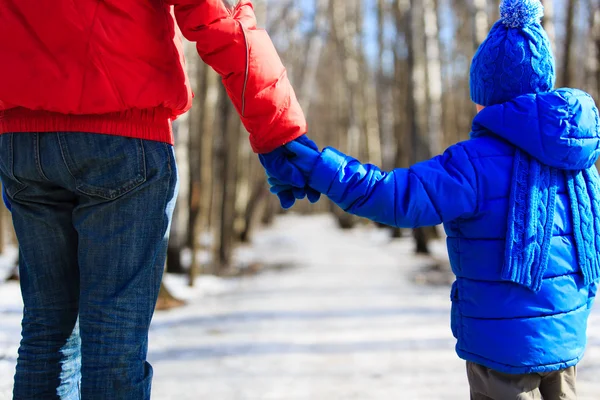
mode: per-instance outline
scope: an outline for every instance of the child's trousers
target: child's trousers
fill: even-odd
[[[515,375],[502,373],[471,362],[467,362],[467,372],[471,395],[471,400],[571,400],[576,400],[576,368],[572,367],[562,370],[548,373]]]

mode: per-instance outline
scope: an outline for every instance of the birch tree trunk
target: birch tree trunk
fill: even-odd
[[[427,94],[428,106],[427,108],[428,120],[427,126],[429,131],[429,156],[438,155],[442,150],[442,83],[439,36],[439,29],[437,15],[437,5],[435,0],[423,0],[424,11],[423,20],[425,32],[426,46],[427,78]]]
[[[415,115],[412,133],[412,156],[411,164],[431,157],[434,146],[439,145],[440,133],[439,120],[442,114],[439,110],[441,98],[441,77],[439,72],[439,47],[437,47],[437,18],[435,14],[434,3],[429,0],[411,0],[410,16],[411,15],[410,28],[409,65],[412,83],[412,99]],[[429,241],[435,229],[429,227],[413,229],[413,235],[415,242],[415,249],[417,253],[429,254]],[[434,74],[432,78],[437,88],[432,89],[430,85],[430,73]],[[431,93],[435,94],[436,106],[429,102]],[[437,58],[438,66],[435,66],[434,58]],[[432,129],[438,129],[432,137]],[[434,136],[439,143],[433,143]],[[433,128],[430,124],[432,121],[435,125]],[[432,106],[435,111],[431,112]],[[429,65],[434,65],[431,69]]]

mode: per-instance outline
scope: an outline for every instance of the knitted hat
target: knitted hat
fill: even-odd
[[[552,90],[555,83],[555,67],[550,42],[541,24],[541,19],[543,15],[543,7],[539,0],[502,0],[500,7],[500,20],[495,23],[488,35],[477,51],[472,61],[470,73],[470,85],[471,99],[477,104],[486,106],[503,103],[523,94],[545,92]]]

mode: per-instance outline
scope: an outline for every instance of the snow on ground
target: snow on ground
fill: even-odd
[[[410,277],[429,261],[412,256],[410,240],[390,240],[384,232],[369,226],[341,232],[329,216],[303,217],[287,215],[278,219],[273,227],[256,233],[253,245],[238,252],[239,260],[261,260],[268,265],[279,267],[255,276],[224,280],[212,277],[201,277],[194,289],[186,288],[183,278],[168,276],[166,282],[175,294],[188,301],[188,306],[156,314],[151,330],[149,358],[154,367],[153,399],[270,400],[330,400],[345,399],[378,400],[399,399],[424,400],[468,398],[464,364],[454,353],[454,343],[449,326],[449,289],[445,287],[422,287],[411,282]],[[0,285],[0,399],[8,399],[19,337],[20,303],[17,284]],[[580,400],[591,400],[598,397],[600,382],[596,378],[600,370],[600,311],[595,311],[590,324],[590,347],[579,369]],[[444,252],[441,242],[435,251]]]

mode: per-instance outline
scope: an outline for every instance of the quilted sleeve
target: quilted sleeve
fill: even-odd
[[[374,221],[393,226],[408,228],[423,226],[431,226],[475,214],[477,207],[477,177],[472,164],[465,150],[459,144],[450,148],[442,155],[417,164],[408,169],[396,169],[388,173],[373,165],[364,164],[333,149],[327,148],[323,151],[309,178],[309,185],[327,196],[345,211]]]
[[[197,50],[202,59],[220,75],[229,96],[250,136],[250,140],[253,150],[258,153],[267,153],[307,132],[306,121],[284,67],[270,38],[265,30],[257,28],[255,14],[250,0],[240,0],[234,7],[232,0],[164,0],[169,4],[174,5],[174,11],[177,22],[184,36],[189,40],[196,43]]]

